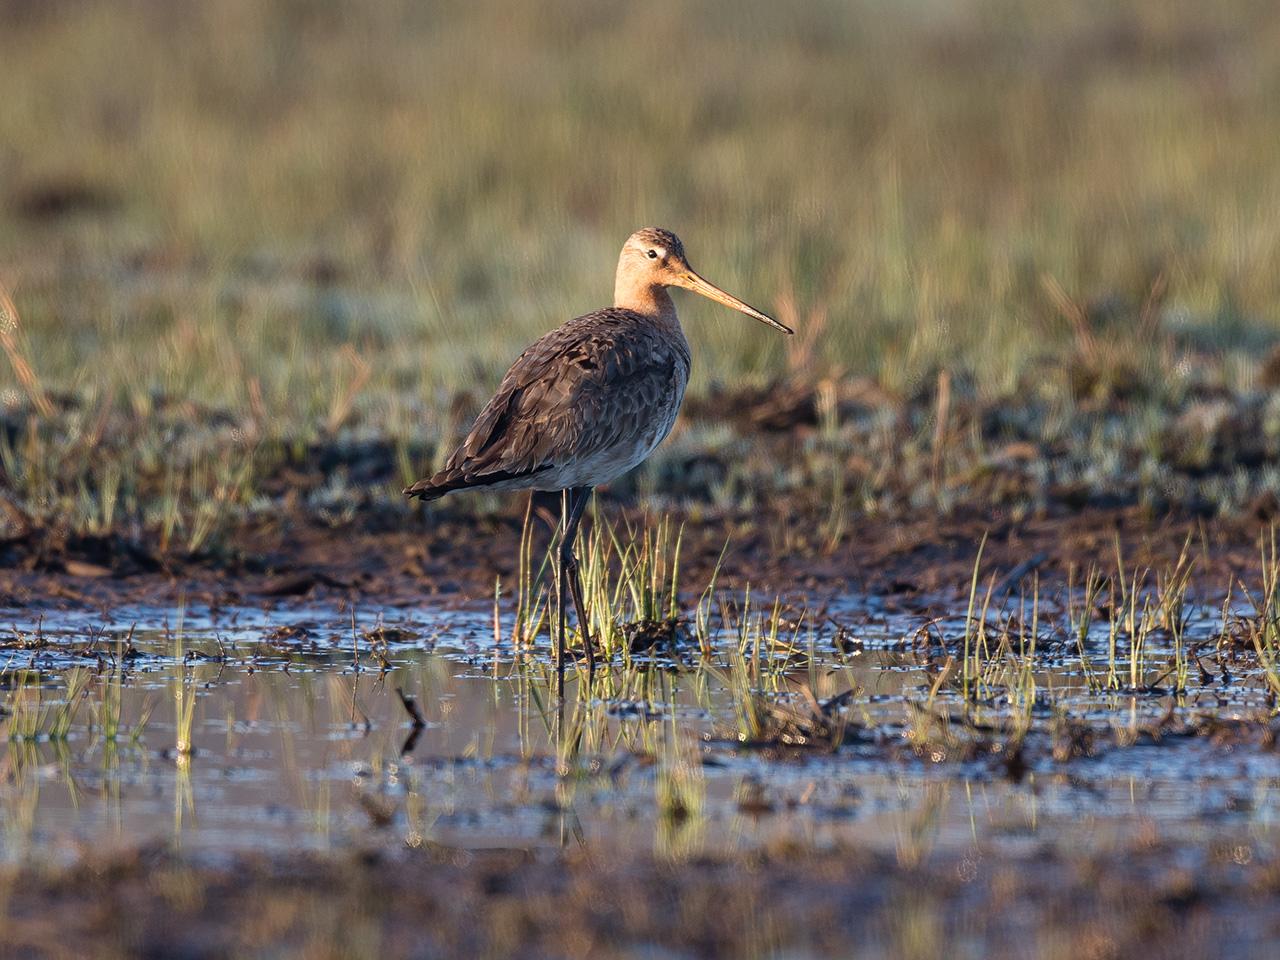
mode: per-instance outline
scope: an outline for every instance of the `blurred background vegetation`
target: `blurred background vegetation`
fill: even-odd
[[[5,430],[0,438],[13,524],[74,515],[83,528],[169,523],[192,534],[194,505],[212,496],[251,507],[265,461],[297,460],[320,442],[386,441],[384,491],[429,466],[525,342],[561,321],[608,302],[619,244],[640,224],[674,228],[705,275],[803,329],[792,342],[706,303],[680,302],[695,356],[694,399],[786,380],[816,384],[836,471],[856,475],[855,446],[898,458],[920,450],[935,493],[1016,439],[1050,462],[1068,446],[1079,461],[1069,482],[1097,488],[1100,474],[1126,481],[1240,445],[1201,426],[1280,444],[1280,417],[1265,394],[1280,368],[1267,354],[1280,332],[1280,9],[1272,0],[1093,0],[1063,5],[1024,0],[727,0],[600,2],[221,0],[176,5],[160,0],[0,0],[0,275],[22,318],[5,351],[30,363],[34,384],[0,362]],[[852,383],[878,407],[919,404],[922,414],[861,423],[844,402]],[[1167,423],[1190,416],[1196,435],[1166,456]],[[874,508],[889,481],[861,475],[856,508]],[[1180,499],[1168,476],[1145,480],[1149,502]],[[1233,507],[1275,481],[1255,471],[1229,499]],[[991,426],[989,411],[1028,411],[1029,422]],[[943,439],[955,464],[941,466],[927,448]],[[169,519],[147,506],[167,495]]]

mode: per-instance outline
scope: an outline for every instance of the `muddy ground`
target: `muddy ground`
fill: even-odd
[[[1138,829],[1125,844],[1072,847],[1071,837],[1026,835],[1008,844],[929,854],[777,843],[751,852],[716,851],[681,860],[602,843],[556,849],[462,849],[377,836],[375,825],[368,846],[334,853],[187,855],[169,845],[106,853],[86,848],[71,865],[29,862],[2,870],[3,957],[54,957],[723,957],[767,956],[1172,958],[1264,956],[1280,933],[1280,866],[1247,836],[1216,830],[1191,845]],[[719,583],[820,603],[862,591],[912,610],[952,610],[966,592],[981,545],[983,579],[1012,589],[1030,575],[1052,588],[1092,566],[1113,570],[1118,546],[1127,568],[1172,566],[1185,548],[1197,557],[1196,585],[1210,591],[1259,577],[1266,521],[1254,516],[1208,522],[1196,516],[1152,518],[1136,507],[1053,512],[1018,521],[994,513],[857,520],[834,545],[805,536],[819,520],[783,503],[761,513],[686,512],[682,565],[686,587],[700,590],[730,541]],[[171,607],[181,599],[218,605],[354,598],[368,605],[483,601],[492,598],[494,577],[511,580],[524,514],[519,498],[504,513],[478,518],[445,506],[413,517],[374,514],[348,526],[329,526],[299,516],[260,520],[230,532],[219,555],[156,559],[120,538],[26,536],[0,545],[0,608],[25,621],[56,608],[110,609],[125,602]],[[653,519],[604,496],[598,506],[615,520]]]
[[[967,590],[980,549],[982,578],[1010,588],[1035,574],[1046,584],[1063,583],[1091,568],[1115,569],[1118,548],[1127,569],[1171,567],[1185,549],[1196,559],[1196,583],[1223,591],[1240,578],[1257,580],[1269,523],[1255,515],[1211,519],[1173,515],[1157,518],[1136,507],[1052,513],[1021,520],[982,511],[906,519],[858,518],[836,544],[820,543],[804,532],[820,528],[816,518],[782,504],[762,513],[674,512],[673,519],[684,525],[681,559],[685,588],[700,591],[720,563],[719,584],[730,589],[745,587],[822,602],[825,597],[853,592],[908,599],[951,598]],[[425,511],[407,522],[402,515],[368,518],[343,526],[322,525],[304,516],[260,521],[230,533],[227,547],[217,555],[156,558],[119,537],[46,537],[36,534],[0,543],[0,607],[21,608],[74,604],[107,607],[128,600],[162,605],[184,597],[222,603],[304,597],[345,596],[397,606],[426,597],[463,601],[492,598],[495,578],[511,582],[524,515],[521,496],[502,514],[478,517],[445,509]],[[603,497],[597,506],[613,521],[641,526],[653,517]],[[540,545],[550,536],[539,522]]]
[[[1101,855],[1030,844],[1018,858],[977,850],[963,856],[933,856],[920,863],[857,849],[816,849],[784,843],[767,850],[673,862],[633,854],[615,858],[599,847],[540,853],[511,849],[465,850],[437,846],[321,857],[238,856],[199,866],[158,848],[105,856],[89,854],[72,869],[30,868],[3,876],[8,918],[4,956],[213,958],[238,956],[363,957],[682,957],[819,956],[898,957],[1176,958],[1264,956],[1280,932],[1280,867],[1255,860],[1247,843],[1220,842],[1192,861],[1178,848],[1136,835],[1132,844]]]

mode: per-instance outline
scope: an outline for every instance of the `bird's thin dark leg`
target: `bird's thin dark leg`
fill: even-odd
[[[593,680],[596,666],[594,647],[590,633],[589,621],[585,603],[578,562],[574,548],[578,528],[591,494],[591,487],[581,487],[570,491],[570,516],[565,538],[561,545],[561,557],[562,565],[568,568],[569,584],[588,661],[589,680]]]
[[[571,490],[562,490],[561,495],[560,549],[559,562],[557,566],[557,610],[558,626],[556,641],[557,695],[562,705],[564,698],[564,682],[566,639],[566,604],[568,597],[568,568],[565,559],[567,535],[569,524]],[[571,547],[568,552],[572,555]]]

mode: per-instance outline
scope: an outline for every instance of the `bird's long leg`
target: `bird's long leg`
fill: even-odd
[[[560,540],[559,555],[557,567],[557,612],[558,626],[556,640],[557,695],[562,706],[564,699],[564,682],[566,639],[566,604],[568,597],[568,565],[565,558],[566,552],[572,557],[572,545],[566,550],[566,543],[571,543],[566,537],[569,527],[570,504],[571,490],[561,490],[561,513],[559,529]]]
[[[574,548],[578,527],[591,494],[591,487],[580,487],[570,491],[570,514],[566,540],[562,544],[562,565],[568,568],[569,584],[588,661],[589,681],[593,680],[596,666],[594,647],[590,633],[589,620],[585,603],[578,562]]]

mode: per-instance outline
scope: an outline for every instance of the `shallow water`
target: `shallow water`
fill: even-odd
[[[791,840],[855,843],[893,850],[908,862],[940,847],[1102,843],[1137,835],[1207,838],[1226,825],[1251,837],[1247,858],[1273,846],[1280,807],[1280,755],[1268,747],[1201,736],[1137,737],[1137,743],[1071,759],[1053,760],[1046,736],[1056,710],[1105,732],[1142,731],[1172,717],[1256,717],[1267,705],[1265,685],[1252,669],[1232,663],[1228,683],[1213,662],[1183,693],[1100,691],[1087,683],[1077,645],[1044,629],[1023,770],[1013,771],[995,755],[906,748],[913,706],[947,717],[964,703],[957,686],[939,681],[940,666],[964,632],[964,616],[933,623],[948,648],[920,641],[923,616],[888,613],[869,598],[849,598],[825,625],[798,633],[796,663],[769,681],[746,674],[773,702],[803,708],[799,687],[810,682],[821,698],[856,689],[847,715],[865,734],[837,750],[755,746],[741,742],[732,670],[678,670],[665,654],[623,676],[626,688],[602,681],[591,704],[570,702],[562,720],[551,707],[546,650],[519,655],[489,608],[357,609],[318,606],[161,610],[122,607],[109,614],[47,612],[42,619],[15,617],[5,660],[0,857],[72,858],[83,849],[163,840],[209,855],[230,851],[440,842],[458,846],[556,846],[604,839],[675,855]],[[1002,745],[1013,706],[998,685],[977,700],[976,720],[997,727],[987,747]],[[1142,671],[1148,683],[1168,669],[1173,653],[1152,641]],[[1188,645],[1208,641],[1217,612],[1210,608],[1187,623]],[[1095,672],[1104,668],[1109,636],[1097,627],[1084,645]],[[725,630],[711,654],[729,663],[738,640]],[[414,698],[426,724],[416,733],[397,690]],[[385,647],[364,636],[380,619],[387,628]],[[183,713],[190,709],[190,750],[181,750]]]

